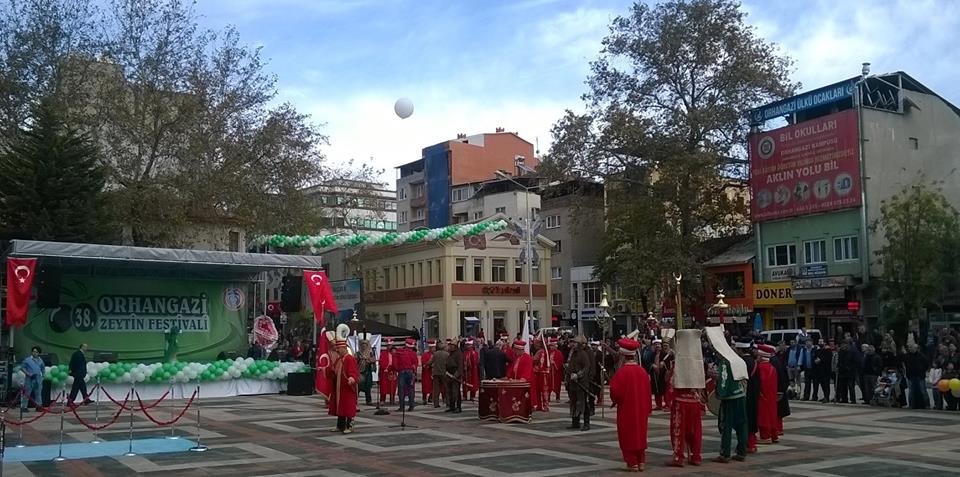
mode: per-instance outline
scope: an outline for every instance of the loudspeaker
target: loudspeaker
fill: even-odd
[[[287,382],[287,395],[294,396],[306,396],[314,394],[314,388],[315,384],[314,379],[314,373],[305,372],[303,373],[288,373]]]
[[[93,362],[100,362],[117,363],[117,358],[116,353],[112,352],[96,352],[93,356]]]
[[[40,308],[56,308],[60,306],[61,272],[59,268],[44,266],[39,269],[37,280],[37,306]]]
[[[43,353],[38,356],[43,361],[45,366],[56,366],[59,364],[58,357],[55,353]]]
[[[299,276],[285,276],[282,278],[281,295],[281,310],[285,312],[297,312],[301,310],[301,299],[303,278]]]

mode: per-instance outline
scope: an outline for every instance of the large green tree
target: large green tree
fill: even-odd
[[[105,170],[100,164],[97,148],[89,138],[68,127],[53,108],[43,102],[31,118],[29,126],[9,134],[0,144],[0,199],[0,224],[5,224],[3,235],[8,238],[79,242],[101,240],[104,234],[105,214],[104,200]]]
[[[546,174],[559,177],[588,177],[606,182],[609,226],[597,275],[607,283],[619,282],[629,299],[645,302],[652,290],[661,289],[675,272],[689,278],[699,276],[700,244],[707,238],[743,231],[747,227],[745,149],[748,126],[743,112],[753,107],[791,94],[797,86],[789,81],[791,62],[750,27],[738,2],[730,0],[686,0],[665,2],[652,6],[638,1],[626,15],[614,19],[588,81],[587,112],[579,115],[570,111],[553,127],[554,142],[541,170]]]
[[[913,319],[921,319],[923,308],[935,308],[939,306],[945,293],[958,289],[957,275],[960,264],[960,213],[949,204],[939,189],[927,184],[916,184],[905,188],[881,204],[880,217],[873,226],[883,234],[884,244],[876,253],[883,268],[882,277],[883,281],[882,298],[888,308],[884,314],[885,324],[902,336],[906,331],[908,322]]]
[[[324,178],[336,177],[364,179],[377,175],[368,165],[336,166],[327,161],[320,150],[328,141],[308,116],[277,100],[276,77],[268,72],[259,50],[245,45],[233,27],[218,31],[201,29],[193,3],[181,0],[12,0],[0,16],[0,128],[12,131],[24,125],[26,111],[42,97],[47,97],[76,124],[93,137],[101,149],[120,240],[131,244],[177,246],[192,225],[228,221],[241,224],[251,232],[316,233],[322,215],[314,212],[302,189]]]

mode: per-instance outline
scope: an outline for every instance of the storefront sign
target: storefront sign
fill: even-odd
[[[800,268],[800,277],[825,277],[828,273],[828,269],[826,264],[816,264],[814,265],[805,265]]]
[[[734,306],[729,306],[727,309],[723,310],[723,315],[726,317],[734,317],[736,316],[741,317],[752,316],[752,310],[744,305],[736,305]],[[715,307],[711,307],[708,311],[708,316],[714,317],[718,317],[720,314],[720,309]]]
[[[848,110],[782,128],[750,136],[751,193],[755,199],[751,201],[751,217],[754,222],[758,222],[858,206],[861,202],[860,192],[859,151],[856,110]]]
[[[779,305],[791,305],[796,303],[793,294],[792,284],[789,282],[774,282],[770,283],[754,283],[754,307],[767,307]]]
[[[751,124],[760,124],[770,119],[779,118],[795,113],[827,104],[850,98],[854,89],[854,81],[847,80],[800,94],[763,106],[750,111]]]
[[[815,314],[819,318],[852,318],[857,316],[857,313],[846,308],[842,307],[817,307]]]
[[[523,294],[523,289],[519,286],[487,286],[483,287],[481,291],[483,295],[498,295],[515,296]]]
[[[805,289],[828,288],[836,288],[849,286],[850,281],[850,277],[846,276],[831,276],[833,277],[828,277],[808,279],[802,279],[794,280],[792,284],[794,289]]]
[[[781,268],[772,268],[769,270],[770,276],[770,281],[788,281],[794,277],[795,273],[795,267],[783,267]]]

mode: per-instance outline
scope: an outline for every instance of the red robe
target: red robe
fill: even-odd
[[[552,364],[548,363],[551,360],[549,352],[541,349],[536,352],[533,361],[533,367],[536,384],[536,394],[531,390],[531,401],[533,409],[546,412],[549,411],[549,398],[552,387],[551,379],[552,377]]]
[[[393,369],[394,363],[394,359],[393,352],[386,350],[382,350],[380,356],[379,361],[380,383],[380,401],[383,402],[386,396],[391,396],[391,401],[395,398],[397,390],[397,371]]]
[[[552,365],[552,391],[556,396],[559,401],[560,396],[563,379],[565,359],[562,352],[557,349],[551,350],[551,355],[553,360]]]
[[[473,401],[479,389],[479,376],[478,371],[479,359],[479,355],[476,350],[471,348],[466,350],[463,354],[464,364],[464,374],[462,390],[462,395],[465,400],[468,396]]]
[[[526,353],[518,353],[516,358],[512,361],[507,370],[507,379],[521,379],[526,381],[532,385],[533,381],[533,372],[532,359],[530,355]]]
[[[758,372],[760,380],[760,396],[758,406],[757,423],[761,439],[778,439],[777,429],[778,423],[778,385],[776,368],[767,360],[759,361],[758,368]]]
[[[645,451],[647,447],[647,437],[648,419],[652,410],[650,378],[644,369],[634,361],[629,361],[619,368],[610,380],[610,399],[617,408],[617,430],[619,445],[625,461],[628,466],[635,466],[645,462]]]
[[[512,347],[507,347],[504,351],[507,361],[507,363],[513,363],[513,362],[516,358],[517,354],[516,353]]]
[[[432,351],[426,351],[420,356],[421,377],[421,381],[423,401],[425,402],[431,397],[433,385],[432,379],[432,369],[427,364],[430,360],[432,356]]]
[[[346,354],[326,369],[326,377],[330,386],[330,397],[328,401],[328,414],[332,416],[354,418],[357,410],[359,373],[356,360],[353,355]],[[349,378],[353,378],[354,382],[351,386],[348,381]]]
[[[678,465],[683,465],[685,457],[685,453],[689,453],[689,462],[696,464],[702,463],[702,416],[704,409],[700,396],[700,390],[694,389],[674,389],[671,405],[670,436],[674,453],[673,462]]]

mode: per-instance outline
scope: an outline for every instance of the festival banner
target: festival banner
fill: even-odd
[[[14,258],[7,258],[7,289],[6,322],[7,326],[14,327],[20,327],[26,324],[33,280],[37,260],[33,258],[18,259]]]
[[[59,307],[32,310],[27,324],[24,328],[24,339],[17,341],[17,352],[29,354],[29,347],[35,344],[65,360],[80,343],[87,343],[92,352],[115,352],[119,360],[149,361],[162,359],[165,345],[164,332],[176,326],[182,333],[178,337],[179,359],[197,361],[214,359],[222,352],[245,353],[247,347],[246,300],[249,284],[231,282],[155,279],[132,277],[117,278],[80,275],[64,275],[61,284]]]
[[[361,279],[350,279],[330,282],[331,290],[334,302],[339,310],[337,314],[336,323],[346,323],[352,319],[354,310],[358,310],[359,304],[361,303],[362,285]]]
[[[861,184],[859,168],[859,149],[856,111],[849,110],[754,135],[749,138],[752,200],[751,205],[752,221],[758,222],[861,206]]]

